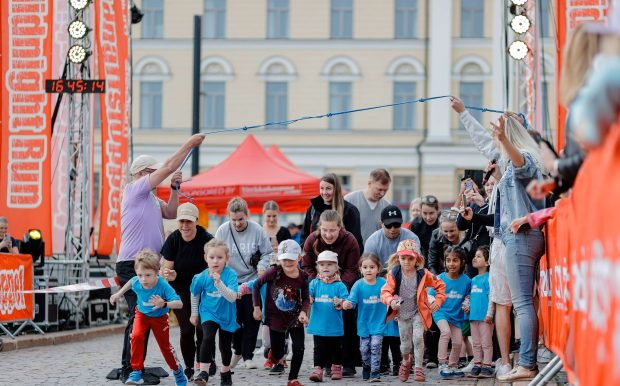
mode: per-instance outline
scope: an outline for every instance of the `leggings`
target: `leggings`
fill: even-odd
[[[301,367],[303,359],[305,347],[304,343],[305,335],[303,326],[290,328],[288,331],[292,341],[292,352],[293,354],[290,367],[288,379],[293,380],[298,378],[299,371]],[[277,331],[270,329],[270,333],[271,347],[273,358],[279,361],[285,357],[285,346],[286,332]]]
[[[194,368],[194,360],[198,363],[198,355],[203,337],[203,331],[201,327],[197,327],[192,325],[189,320],[191,315],[191,304],[189,292],[183,292],[177,291],[183,303],[183,307],[180,309],[174,309],[173,311],[177,319],[180,329],[180,346],[182,355],[186,368]]]
[[[443,319],[436,322],[441,333],[439,341],[438,352],[438,356],[439,362],[443,363],[448,362],[450,367],[456,367],[458,363],[461,348],[463,339],[462,338],[462,332],[460,328],[450,324],[447,320]],[[451,340],[452,344],[449,359],[448,356],[448,345]]]
[[[330,365],[342,365],[342,348],[343,336],[323,336],[313,335],[314,345],[314,366],[324,368]]]
[[[493,328],[493,324],[489,324],[482,321],[471,321],[471,337],[473,347],[474,363],[478,364],[491,365],[493,356],[493,346],[492,342]]]
[[[398,324],[401,343],[400,347],[402,356],[410,354],[413,349],[415,368],[423,368],[424,340],[424,327],[421,321],[418,312],[409,319],[400,319],[399,317]]]
[[[219,348],[222,359],[222,366],[229,366],[231,361],[232,353],[231,347],[232,341],[233,333],[222,329],[219,324],[212,321],[207,321],[202,323],[203,335],[203,340],[200,349],[200,363],[208,364],[212,362],[215,354],[215,336],[219,328]],[[202,367],[201,370],[206,371]]]
[[[233,343],[235,354],[242,355],[243,360],[252,360],[256,344],[260,326],[260,322],[255,320],[253,316],[253,302],[251,294],[246,294],[236,301],[237,318],[237,322],[241,327],[235,331]]]
[[[381,365],[382,369],[389,370],[390,363],[389,358],[389,354],[391,350],[393,365],[397,369],[402,359],[400,348],[400,338],[397,336],[384,336],[382,344],[382,348]]]

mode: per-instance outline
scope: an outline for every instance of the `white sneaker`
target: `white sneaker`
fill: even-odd
[[[512,370],[512,366],[509,364],[501,364],[501,360],[500,363],[500,364],[496,366],[496,377],[499,377],[504,375],[508,373]]]
[[[234,354],[233,355],[231,359],[230,368],[235,368],[238,363],[242,358],[242,355],[238,355]]]
[[[467,373],[471,373],[471,371],[474,366],[474,360],[472,359],[467,366],[461,369],[462,372]]]
[[[248,359],[249,360],[245,360],[244,363],[246,369],[256,369],[257,367],[257,366],[253,361]]]

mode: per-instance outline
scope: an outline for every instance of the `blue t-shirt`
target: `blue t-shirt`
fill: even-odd
[[[445,283],[446,287],[445,289],[446,299],[438,311],[432,314],[434,321],[446,320],[451,324],[460,328],[462,323],[465,319],[465,314],[461,308],[463,303],[464,297],[470,294],[471,286],[471,280],[467,275],[462,274],[456,279],[450,279],[445,271],[437,276]],[[436,295],[434,288],[431,288],[428,293],[434,296]]]
[[[159,317],[168,313],[169,309],[166,307],[153,310],[154,304],[150,302],[151,297],[158,295],[163,299],[168,302],[181,299],[176,292],[162,276],[158,275],[158,281],[154,287],[150,289],[145,289],[139,281],[139,277],[135,276],[131,279],[131,289],[137,294],[137,303],[138,309],[141,313],[150,317]]]
[[[333,298],[346,299],[349,295],[345,284],[339,281],[327,284],[320,280],[315,278],[309,283],[309,294],[314,300],[311,307],[310,319],[307,331],[309,334],[321,336],[344,336],[344,331],[342,310],[336,310],[333,304]]]
[[[472,279],[470,299],[470,315],[469,319],[472,321],[484,321],[488,310],[488,305],[490,289],[489,282],[489,273],[487,272],[481,275],[478,275]]]
[[[383,335],[385,327],[385,321],[387,313],[387,306],[382,303],[380,299],[380,295],[381,289],[386,282],[385,278],[377,277],[375,284],[371,285],[365,282],[363,278],[356,281],[352,287],[348,300],[358,309],[357,322],[357,335],[361,337],[368,337],[372,335]]]
[[[383,333],[384,337],[399,337],[399,331],[398,324],[393,317],[389,322],[385,324],[384,332]]]
[[[190,288],[191,295],[200,296],[199,310],[201,323],[208,321],[216,322],[224,331],[234,332],[240,327],[236,321],[236,301],[231,302],[225,299],[216,287],[213,280],[209,275],[208,268],[201,273],[194,276]],[[221,282],[232,291],[238,292],[237,274],[226,265],[220,276]]]

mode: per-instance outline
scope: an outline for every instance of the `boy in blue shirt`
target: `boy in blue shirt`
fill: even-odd
[[[125,384],[136,385],[143,383],[142,374],[144,367],[145,335],[148,330],[152,330],[162,353],[167,363],[173,371],[177,386],[187,385],[187,379],[170,343],[169,338],[168,309],[182,309],[182,302],[174,290],[158,272],[160,268],[160,255],[150,249],[142,249],[136,257],[134,267],[137,275],[131,279],[116,293],[110,297],[110,303],[114,305],[118,299],[128,291],[133,290],[137,296],[137,304],[131,338],[131,364],[132,370]]]

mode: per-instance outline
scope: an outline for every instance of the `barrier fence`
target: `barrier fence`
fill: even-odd
[[[620,124],[611,129],[605,142],[600,148],[591,151],[583,164],[570,196],[559,201],[554,218],[547,223],[547,253],[541,261],[540,268],[539,294],[541,301],[541,318],[546,345],[562,359],[571,383],[578,382],[580,386],[620,384],[620,223],[616,201],[620,194]]]

